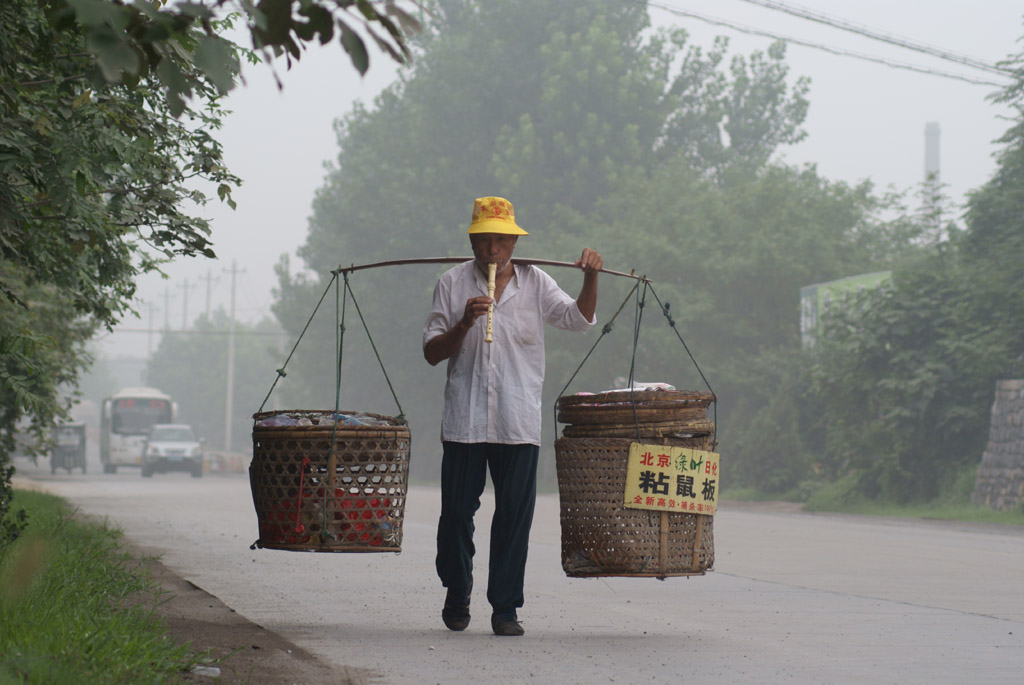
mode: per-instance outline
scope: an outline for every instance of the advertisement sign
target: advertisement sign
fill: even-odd
[[[719,453],[690,448],[651,444],[632,443],[629,453],[624,503],[625,507],[660,511],[714,515],[717,509],[717,499],[719,484]]]

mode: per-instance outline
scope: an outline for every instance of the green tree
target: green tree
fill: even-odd
[[[202,100],[211,85],[223,95],[233,88],[240,64],[236,46],[222,35],[225,21],[241,18],[251,39],[252,47],[270,61],[273,56],[283,56],[288,66],[300,59],[306,44],[316,41],[322,45],[337,40],[361,75],[369,69],[369,54],[363,34],[399,63],[409,58],[405,32],[418,30],[419,22],[395,0],[197,0],[172,4],[163,0],[138,0],[129,4],[114,0],[44,0],[32,3],[59,32],[73,32],[82,37],[81,52],[92,57],[83,73],[103,83],[123,83],[132,88],[153,76],[151,84],[163,93],[166,108],[176,117],[186,112],[188,99]]]
[[[69,387],[73,388],[77,377],[89,365],[91,358],[87,351],[87,343],[95,328],[80,320],[70,299],[62,296],[56,287],[37,283],[30,286],[13,274],[14,269],[7,265],[8,282],[17,286],[26,306],[0,305],[0,437],[0,549],[10,539],[18,534],[23,526],[23,519],[8,515],[11,501],[10,484],[13,469],[9,456],[17,450],[29,455],[36,455],[44,451],[50,436],[50,428],[57,418],[67,418],[76,394],[63,392]]]
[[[410,257],[468,254],[465,230],[473,197],[501,193],[514,201],[519,222],[532,234],[520,240],[516,255],[572,261],[586,244],[600,249],[609,268],[650,274],[712,373],[726,375],[722,396],[737,397],[748,392],[749,367],[762,351],[797,343],[796,291],[802,285],[872,268],[899,238],[878,216],[882,206],[868,187],[830,183],[815,172],[768,164],[779,147],[801,139],[808,83],[789,79],[781,46],[724,64],[727,44],[721,40],[708,52],[687,44],[685,31],[650,33],[644,6],[597,0],[552,3],[522,0],[492,5],[468,1],[437,2],[435,18],[414,45],[415,64],[369,108],[359,106],[338,122],[339,154],[315,200],[309,235],[299,253],[316,277],[293,276],[283,267],[275,314],[296,337],[336,266]],[[421,328],[438,268],[417,266],[353,273],[350,280],[386,364],[393,367],[413,428],[414,454],[434,452],[442,376],[421,361]],[[304,403],[333,403],[334,383],[325,381],[322,369],[333,360],[333,308],[325,304],[324,323],[309,328],[303,342],[310,357],[296,356],[283,392],[300,392]],[[358,344],[346,352],[341,394],[368,411],[389,400],[377,363],[350,317],[346,339]],[[602,389],[630,371],[632,305],[578,378],[576,389]],[[670,329],[642,337],[638,371],[645,381],[689,366]],[[546,407],[580,361],[586,341],[550,333]],[[603,277],[600,316],[606,321],[633,283]],[[553,268],[550,272],[572,294],[579,288],[578,273]],[[644,326],[665,326],[662,315],[648,308]],[[432,474],[432,461],[414,460],[414,474]]]
[[[129,307],[137,274],[157,267],[157,260],[142,248],[149,244],[162,256],[211,254],[206,222],[184,210],[186,202],[202,204],[206,197],[191,184],[211,182],[227,200],[237,180],[220,164],[221,150],[211,134],[219,125],[218,91],[209,82],[195,91],[203,105],[181,110],[182,120],[172,118],[151,77],[129,84],[106,82],[88,51],[89,43],[79,25],[62,21],[63,3],[41,3],[17,0],[0,6],[0,190],[0,369],[0,403],[4,408],[0,462],[5,463],[16,427],[25,417],[43,434],[55,417],[66,415],[60,385],[72,386],[89,359],[83,342],[101,326],[111,327]],[[0,489],[0,517],[10,500],[5,478]],[[167,59],[187,68],[187,55]]]
[[[965,219],[967,227],[962,250],[964,267],[968,270],[972,285],[970,306],[980,321],[1000,336],[1000,344],[1006,348],[1003,374],[1024,374],[1024,269],[1020,268],[1024,260],[1024,50],[1000,64],[1013,72],[1013,82],[991,99],[996,103],[1008,106],[1015,114],[1011,124],[999,141],[1004,146],[997,155],[997,167],[991,179],[969,198]]]
[[[681,152],[689,164],[710,177],[723,182],[732,170],[750,172],[766,164],[780,146],[801,141],[807,134],[801,129],[809,104],[806,98],[810,81],[800,77],[791,88],[787,83],[788,69],[784,62],[784,43],[776,42],[766,52],[755,52],[748,59],[738,55],[732,59],[727,75],[722,69],[729,41],[721,36],[707,53],[694,47],[685,55],[683,64],[669,94],[675,106],[664,129],[662,148],[669,159]]]
[[[108,326],[119,318],[132,294],[133,276],[156,265],[138,246],[148,242],[164,257],[212,255],[207,222],[187,212],[188,204],[206,204],[205,186],[231,204],[231,189],[240,181],[223,167],[220,144],[213,137],[222,117],[219,99],[232,88],[239,69],[239,48],[219,35],[231,22],[217,20],[214,11],[232,3],[190,3],[171,8],[141,2],[128,6],[108,0],[12,0],[0,8],[0,92],[3,137],[0,141],[0,247],[2,260],[20,268],[28,282],[52,282],[67,290],[78,308]],[[401,59],[395,48],[405,51],[404,38],[388,14],[414,25],[414,21],[391,2],[383,3],[383,14],[366,0],[337,3],[337,11],[350,17],[346,20],[314,0],[297,5],[289,0],[263,0],[258,7],[245,6],[255,47],[299,58],[301,42],[316,38],[327,43],[338,27],[340,40],[362,72],[368,66],[364,45],[350,25],[358,20],[372,36],[374,22],[387,29],[391,41],[378,37],[380,45]],[[5,270],[0,272],[0,294],[14,304],[21,302]]]
[[[720,433],[730,458],[729,483],[754,486],[779,494],[811,477],[814,442],[808,438],[814,430],[800,418],[801,390],[809,365],[801,359],[797,294],[803,285],[884,268],[905,248],[916,230],[907,221],[883,219],[893,200],[874,196],[868,183],[852,186],[823,179],[813,168],[797,168],[771,163],[747,174],[734,167],[726,184],[694,168],[684,157],[657,170],[648,181],[624,188],[605,204],[610,223],[598,229],[597,242],[653,278],[657,300],[649,296],[643,317],[649,330],[640,337],[636,372],[641,380],[662,379],[697,389],[704,385],[658,307],[667,304],[673,321],[719,396]],[[612,368],[623,355],[621,346],[595,354],[596,369]]]
[[[891,288],[862,294],[853,306],[832,316],[815,362],[815,404],[825,428],[824,464],[831,478],[855,472],[860,495],[891,501],[919,501],[937,497],[950,474],[977,466],[985,445],[995,381],[1024,373],[1024,269],[1024,77],[1024,52],[1003,63],[1014,72],[1014,82],[992,99],[1010,106],[1017,114],[1004,137],[993,177],[969,199],[962,232],[951,228],[949,241],[921,249],[895,266]]]
[[[380,95],[373,110],[358,107],[338,123],[340,152],[315,201],[310,233],[299,254],[323,280],[283,282],[275,313],[296,336],[335,265],[409,257],[468,253],[465,228],[474,197],[501,192],[511,195],[532,235],[519,245],[522,256],[559,254],[563,259],[574,259],[582,245],[556,237],[543,227],[556,221],[543,198],[509,194],[499,176],[513,173],[510,140],[527,132],[526,120],[546,137],[559,133],[545,119],[563,113],[555,106],[566,101],[558,86],[573,87],[581,53],[592,47],[593,73],[588,82],[602,90],[587,99],[585,118],[612,116],[616,126],[593,128],[608,131],[608,140],[593,142],[605,150],[595,157],[607,171],[616,159],[637,158],[639,149],[620,128],[628,114],[658,105],[656,88],[643,98],[633,98],[651,78],[639,36],[648,19],[642,6],[591,0],[558,3],[530,0],[506,3],[438,2],[431,22],[414,46],[416,60],[402,81]],[[388,370],[401,375],[397,395],[407,394],[414,437],[431,434],[437,419],[436,376],[422,360],[418,338],[438,267],[417,267],[355,273],[350,280]],[[360,409],[396,412],[381,371],[356,318],[349,320],[343,382]],[[293,364],[308,398],[333,403],[333,383],[325,382],[321,371],[333,358],[332,314],[318,338],[312,328]],[[576,186],[586,191],[586,183],[569,181],[568,169],[558,168],[566,155],[539,156],[533,167],[515,169],[529,185],[566,202]],[[585,142],[575,124],[571,139],[559,150],[566,151]],[[600,102],[609,89],[618,90],[613,103]],[[589,190],[587,201],[594,202],[604,185]],[[422,459],[414,464],[414,473],[424,474]],[[601,80],[596,75],[606,66],[612,69]],[[297,385],[285,382],[284,393]],[[623,142],[634,147],[622,153]],[[574,276],[569,290],[579,287]]]
[[[991,390],[980,378],[992,379],[992,350],[985,331],[963,327],[971,316],[965,309],[965,289],[969,287],[956,267],[957,255],[952,245],[946,245],[899,265],[894,271],[892,286],[859,294],[847,307],[829,314],[815,365],[815,393],[824,407],[826,475],[834,479],[852,472],[860,473],[859,491],[868,498],[890,501],[924,501],[936,496],[943,480],[954,467],[979,457],[991,398]]]
[[[213,257],[209,226],[197,213],[212,195],[232,205],[231,191],[240,181],[223,166],[221,146],[214,137],[223,116],[219,101],[234,85],[243,51],[220,34],[230,25],[232,10],[244,20],[256,51],[298,60],[304,44],[315,39],[324,44],[336,37],[361,73],[369,67],[363,33],[400,62],[408,56],[402,27],[413,30],[417,22],[392,1],[262,0],[256,5],[240,0],[168,4],[143,0],[127,4],[114,0],[10,0],[0,5],[0,407],[0,521],[4,520],[11,498],[9,456],[19,426],[27,420],[39,434],[67,409],[60,398],[60,383],[73,387],[88,358],[82,341],[101,327],[111,328],[129,309],[138,274],[158,268],[160,260],[199,255]],[[48,315],[55,310],[64,314],[55,321]],[[16,534],[16,526],[5,527],[6,535]]]

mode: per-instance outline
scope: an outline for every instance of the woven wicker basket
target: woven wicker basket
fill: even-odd
[[[714,563],[713,516],[698,514],[634,509],[623,506],[630,444],[637,441],[708,450],[716,449],[714,424],[706,418],[706,409],[715,396],[702,393],[670,393],[659,391],[635,394],[647,403],[636,408],[646,410],[634,420],[632,407],[622,407],[623,393],[561,397],[558,402],[559,417],[572,418],[576,423],[565,427],[563,436],[555,441],[556,463],[559,488],[563,571],[570,577],[599,577],[603,576],[658,577],[701,575]],[[594,421],[594,414],[610,419],[607,424]],[[618,423],[628,410],[628,420]],[[670,406],[675,398],[676,410]]]
[[[400,552],[407,487],[410,441],[409,427],[393,417],[367,413],[341,412],[342,415],[371,417],[381,424],[372,426],[332,425],[333,411],[286,410],[254,414],[253,457],[249,470],[251,490],[259,524],[258,547],[283,550],[325,552]],[[278,415],[309,417],[313,425],[270,426],[259,423]],[[332,430],[334,434],[334,451],[331,455]]]
[[[712,567],[714,559],[713,517],[699,514],[662,512],[625,508],[623,500],[626,483],[627,459],[632,438],[563,438],[555,440],[562,535],[562,567],[568,577],[622,576],[662,578],[672,576],[700,575]],[[711,436],[689,439],[665,439],[665,444],[706,449],[710,447]]]

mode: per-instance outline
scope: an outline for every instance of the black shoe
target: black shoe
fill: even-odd
[[[457,631],[462,631],[466,629],[470,622],[470,596],[469,592],[464,594],[454,592],[449,588],[442,612],[442,618],[444,623],[450,630]]]
[[[492,629],[495,635],[502,636],[520,636],[524,634],[524,628],[518,620],[515,610],[505,612],[496,612],[492,613],[491,621]]]

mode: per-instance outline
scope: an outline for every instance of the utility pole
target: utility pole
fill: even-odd
[[[212,282],[220,279],[215,279],[211,272],[208,270],[207,276],[205,277],[206,283],[206,307],[205,314],[208,321],[210,316],[211,294],[211,290]]]
[[[170,288],[165,286],[165,312],[164,329],[163,329],[165,333],[169,331],[169,313],[170,309],[169,305],[170,299]]]
[[[153,318],[155,307],[152,303],[146,303],[145,306],[148,311],[148,319],[149,319],[147,335],[147,358],[152,357],[152,348],[153,324]]]
[[[187,323],[188,319],[187,315],[188,303],[188,298],[189,284],[186,276],[182,285],[178,286],[182,288],[183,294],[183,308],[181,329],[183,333],[187,328]]]
[[[236,261],[233,259],[231,271],[231,291],[230,314],[228,347],[227,366],[226,397],[225,436],[225,452],[231,452],[231,431],[233,408],[233,383],[235,320],[236,286],[236,275],[241,272],[236,268]]]

